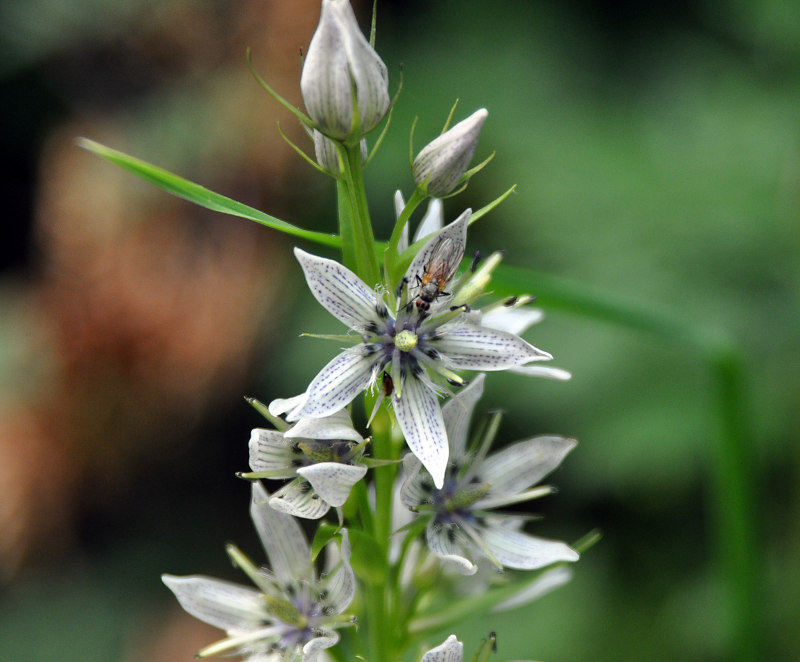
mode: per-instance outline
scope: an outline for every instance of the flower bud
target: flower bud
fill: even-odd
[[[359,140],[377,126],[385,115],[389,107],[388,78],[386,66],[361,32],[348,0],[323,0],[320,21],[309,46],[301,77],[301,89],[306,109],[320,131],[330,138],[342,141]],[[353,104],[354,97],[357,104],[357,120]]]
[[[466,171],[474,154],[481,128],[488,114],[487,109],[480,109],[469,117],[455,125],[432,141],[420,151],[413,163],[413,176],[416,183],[431,196],[442,197],[453,191]]]
[[[338,153],[334,142],[315,129],[313,132],[315,155],[317,163],[326,171],[334,176],[338,176],[342,173]],[[368,154],[366,140],[363,138],[360,142],[361,156],[362,164],[366,159]]]

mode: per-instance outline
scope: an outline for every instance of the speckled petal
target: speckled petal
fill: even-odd
[[[502,370],[534,361],[549,360],[553,357],[546,352],[538,349],[516,335],[471,324],[454,323],[439,328],[443,338],[431,342],[431,346],[435,347],[441,354],[443,362],[449,367],[458,369],[481,370]]]
[[[442,644],[426,652],[422,657],[420,662],[462,662],[463,656],[463,644],[458,640],[454,634],[451,634]]]
[[[452,460],[462,459],[465,455],[470,422],[473,412],[478,400],[482,397],[485,375],[480,374],[467,386],[455,394],[442,408],[442,413],[448,437]]]
[[[269,500],[269,506],[278,512],[305,519],[318,519],[324,516],[330,509],[330,505],[319,494],[315,492],[312,485],[304,478],[298,478],[285,485],[271,496]]]
[[[320,418],[304,418],[300,420],[289,430],[284,434],[288,438],[323,439],[325,440],[338,439],[350,440],[358,443],[363,441],[363,437],[354,429],[350,415],[344,408],[327,416]]]
[[[365,345],[356,345],[340,353],[322,369],[310,384],[307,392],[308,396],[303,405],[287,414],[287,420],[294,421],[304,417],[319,418],[333,413],[346,406],[369,385],[373,375],[373,368],[376,359],[375,355],[367,355]]]
[[[573,562],[578,560],[579,556],[577,552],[561,541],[554,541],[536,537],[499,525],[489,524],[480,531],[483,539],[487,546],[502,565],[510,568],[528,570],[541,568],[562,561]]]
[[[393,405],[395,414],[408,446],[432,476],[434,483],[438,490],[442,488],[449,453],[446,432],[440,406],[436,395],[415,377],[409,377],[403,382],[401,397],[393,396]]]
[[[426,542],[431,552],[443,561],[449,564],[461,574],[466,575],[474,575],[477,571],[477,565],[464,556],[463,545],[459,539],[465,535],[457,529],[449,529],[432,520],[428,525],[426,531]],[[452,533],[456,534],[451,538]]]
[[[310,565],[310,547],[298,522],[292,517],[273,509],[268,503],[270,495],[259,481],[252,483],[252,494],[250,512],[257,532],[270,561],[271,568],[279,581],[296,580],[308,576]]]
[[[367,470],[366,466],[350,465],[334,462],[322,462],[298,469],[297,473],[305,478],[324,501],[335,507],[342,506],[346,501],[353,486],[365,475]]]
[[[343,528],[340,551],[338,555],[339,564],[331,571],[330,563],[333,543],[329,543],[326,550],[328,570],[322,582],[324,589],[328,591],[327,604],[332,610],[332,614],[340,614],[349,606],[355,596],[356,586],[355,576],[350,563],[351,549],[347,530]]]
[[[423,488],[420,473],[422,466],[420,462],[412,453],[407,453],[403,459],[403,471],[405,476],[400,489],[400,498],[403,505],[407,508],[413,508],[429,501],[430,491]]]
[[[335,645],[339,640],[340,636],[335,630],[325,629],[319,629],[320,635],[307,642],[303,647],[303,655],[302,662],[316,662],[321,651]]]
[[[578,444],[574,439],[557,436],[541,436],[515,443],[489,456],[483,463],[480,469],[480,480],[491,485],[487,498],[499,494],[513,495],[534,485],[558,467],[565,457]],[[479,508],[486,507],[482,501],[475,505]]]
[[[161,577],[168,588],[174,593],[184,610],[193,616],[205,622],[230,632],[242,632],[263,625],[265,621],[271,620],[265,608],[266,604],[256,589],[242,586],[229,582],[202,576],[176,576],[166,574]]]
[[[337,262],[307,253],[296,247],[294,252],[303,270],[309,287],[313,295],[323,307],[349,327],[363,332],[369,322],[377,320],[376,306],[377,302],[374,291],[351,271]]]
[[[274,478],[292,478],[296,473],[292,463],[294,455],[290,447],[284,440],[284,436],[281,432],[257,428],[252,430],[249,442],[249,463],[251,468],[255,473],[264,471],[279,472],[274,474]]]

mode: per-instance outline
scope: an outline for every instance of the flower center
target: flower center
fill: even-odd
[[[406,329],[399,332],[394,339],[394,343],[397,348],[404,352],[408,352],[416,347],[418,340],[417,335],[412,331]]]

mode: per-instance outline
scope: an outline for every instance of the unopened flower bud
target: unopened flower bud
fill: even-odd
[[[329,173],[335,176],[341,175],[342,171],[336,146],[333,141],[325,136],[317,130],[313,130],[313,137],[316,160],[319,165]],[[360,144],[362,164],[367,157],[367,147],[366,140],[362,139]]]
[[[467,169],[475,151],[481,128],[488,114],[487,109],[480,109],[432,141],[420,151],[413,163],[413,176],[416,183],[431,196],[440,197],[446,196],[454,190]]]
[[[307,111],[321,132],[331,138],[342,141],[360,139],[376,127],[384,117],[389,107],[388,78],[386,66],[361,32],[348,0],[323,0],[320,21],[309,46],[301,77],[301,90]],[[353,111],[356,98],[357,113]]]

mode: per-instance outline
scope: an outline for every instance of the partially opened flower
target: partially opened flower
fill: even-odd
[[[432,141],[421,150],[413,162],[413,176],[417,185],[429,195],[439,197],[445,196],[453,192],[466,172],[475,151],[481,128],[488,115],[487,109],[479,109],[467,118],[458,123]]]
[[[285,432],[257,428],[252,430],[249,447],[251,473],[240,474],[245,478],[292,479],[268,499],[273,508],[294,516],[310,519],[322,518],[332,506],[339,507],[345,503],[354,484],[366,475],[367,467],[360,463],[366,443],[353,426],[349,415],[344,409],[319,419],[303,418]]]
[[[476,573],[478,557],[487,557],[499,570],[505,567],[528,570],[537,569],[561,561],[576,561],[579,555],[565,543],[532,536],[520,530],[528,518],[521,515],[504,514],[495,510],[551,493],[550,487],[531,487],[556,468],[576,443],[573,439],[555,436],[542,436],[515,443],[487,457],[487,453],[497,429],[499,415],[490,419],[476,449],[467,450],[467,437],[470,416],[483,390],[483,376],[481,375],[443,407],[443,416],[451,446],[451,454],[442,486],[435,486],[426,475],[420,473],[420,462],[408,454],[403,462],[407,477],[401,490],[402,501],[410,509],[430,517],[426,530],[426,540],[430,551],[466,575]]]
[[[296,519],[269,507],[267,491],[257,482],[252,487],[251,516],[270,562],[271,570],[256,566],[236,546],[228,545],[228,552],[233,562],[246,572],[257,588],[248,587],[203,576],[162,576],[163,581],[175,595],[184,609],[198,619],[225,630],[228,636],[200,651],[198,657],[217,655],[243,655],[248,662],[282,662],[293,661],[313,662],[321,651],[336,644],[339,639],[338,628],[353,624],[353,617],[343,614],[355,595],[355,578],[349,562],[350,549],[346,531],[342,531],[341,550],[337,550],[335,542],[330,543],[327,571],[319,578],[311,560],[311,549]]]
[[[431,237],[409,266],[392,311],[384,300],[389,293],[374,290],[337,262],[294,249],[312,293],[323,306],[351,329],[353,346],[344,350],[319,372],[287,417],[287,421],[327,416],[349,404],[357,395],[376,383],[386,369],[391,378],[393,409],[407,444],[432,476],[435,485],[442,486],[448,454],[447,438],[438,398],[447,382],[459,386],[468,382],[453,370],[493,371],[553,358],[516,335],[483,326],[478,319],[466,313],[466,306],[451,307],[448,303],[452,295],[446,291],[453,274],[442,280],[433,295],[427,296],[425,277],[444,242],[458,254],[451,259],[457,267],[463,255],[469,214],[468,210],[455,221]]]

